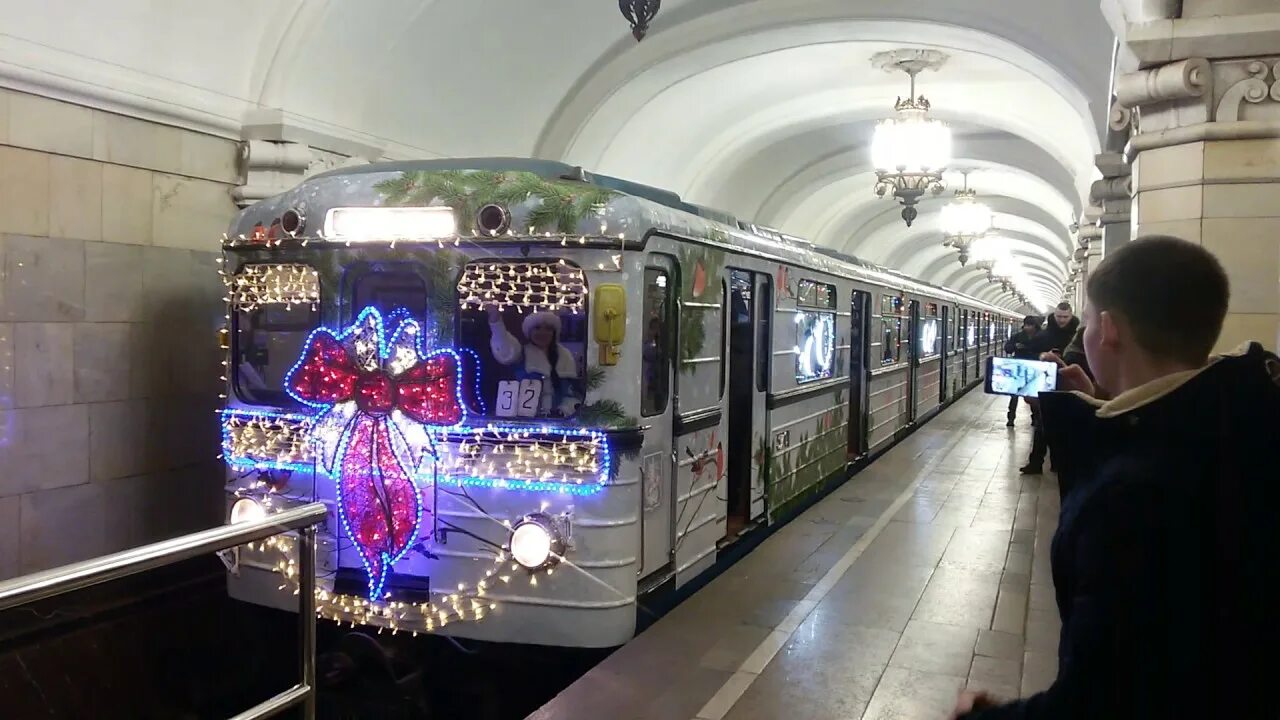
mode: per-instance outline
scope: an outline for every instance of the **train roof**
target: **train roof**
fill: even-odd
[[[450,171],[505,173],[529,173],[550,182],[562,184],[584,183],[618,194],[608,202],[608,215],[623,219],[623,225],[634,227],[646,226],[681,234],[730,249],[740,249],[836,275],[851,277],[918,294],[932,295],[1013,317],[1022,315],[962,293],[910,277],[904,273],[776,230],[738,219],[730,213],[690,203],[672,191],[593,172],[561,162],[526,158],[482,157],[384,162],[338,168],[310,177],[294,189],[245,209],[238,218],[232,234],[244,234],[247,221],[276,214],[302,197],[313,198],[331,196],[335,204],[364,202],[378,204],[374,189],[382,182],[411,173],[442,173]],[[341,185],[341,189],[330,194],[321,191],[329,185]]]

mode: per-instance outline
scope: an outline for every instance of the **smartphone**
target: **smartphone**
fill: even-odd
[[[1053,362],[991,356],[987,361],[985,388],[986,393],[991,394],[1028,397],[1036,397],[1042,392],[1055,391],[1059,366]]]

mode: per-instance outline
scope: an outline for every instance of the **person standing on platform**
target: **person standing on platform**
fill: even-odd
[[[1029,315],[1024,318],[1021,330],[1008,339],[1004,345],[1005,354],[1018,359],[1038,359],[1039,355],[1030,347],[1042,324],[1042,317],[1034,315]],[[1014,427],[1019,401],[1025,399],[1030,406],[1030,399],[1011,395],[1007,416],[1007,427]],[[1033,409],[1032,414],[1033,426],[1036,422],[1036,413]]]
[[[1046,691],[1003,705],[982,692],[963,692],[952,717],[968,720],[1037,720],[1076,718],[1280,718],[1274,685],[1280,670],[1280,614],[1275,607],[1280,578],[1280,486],[1277,477],[1275,443],[1280,434],[1280,358],[1252,342],[1230,355],[1208,359],[1225,320],[1229,283],[1218,261],[1201,246],[1166,236],[1138,239],[1109,254],[1089,278],[1084,348],[1097,384],[1078,366],[1063,366],[1057,392],[1042,394],[1042,425],[1053,454],[1062,459],[1073,486],[1064,498],[1051,552],[1052,575],[1062,624],[1057,678]]]
[[[1080,320],[1073,314],[1070,303],[1063,302],[1057,306],[1045,330],[1038,334],[1029,347],[1036,357],[1045,360],[1060,361],[1066,349],[1077,335],[1080,327]],[[1034,430],[1032,450],[1027,464],[1020,469],[1021,474],[1037,475],[1043,473],[1043,465],[1048,449],[1042,430],[1037,422]],[[1032,408],[1033,417],[1038,416],[1040,404],[1038,398],[1033,398],[1028,401]],[[1057,469],[1051,466],[1051,470]]]

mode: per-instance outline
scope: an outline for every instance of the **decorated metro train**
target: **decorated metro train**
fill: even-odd
[[[225,240],[227,402],[221,414],[229,523],[320,500],[331,509],[317,544],[317,613],[339,623],[504,642],[576,647],[610,647],[626,642],[636,630],[638,599],[677,589],[711,570],[738,542],[781,522],[980,381],[985,362],[1019,322],[1010,311],[680,200],[675,194],[556,163],[528,160],[480,159],[375,164],[321,174],[241,212]],[[294,610],[299,586],[296,536],[284,535],[237,551],[228,575],[229,593],[244,601]]]

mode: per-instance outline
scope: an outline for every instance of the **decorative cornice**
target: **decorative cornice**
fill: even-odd
[[[1267,121],[1210,122],[1135,135],[1129,142],[1125,149],[1125,157],[1131,163],[1139,153],[1148,150],[1205,141],[1231,140],[1268,139],[1280,138],[1280,120]]]

